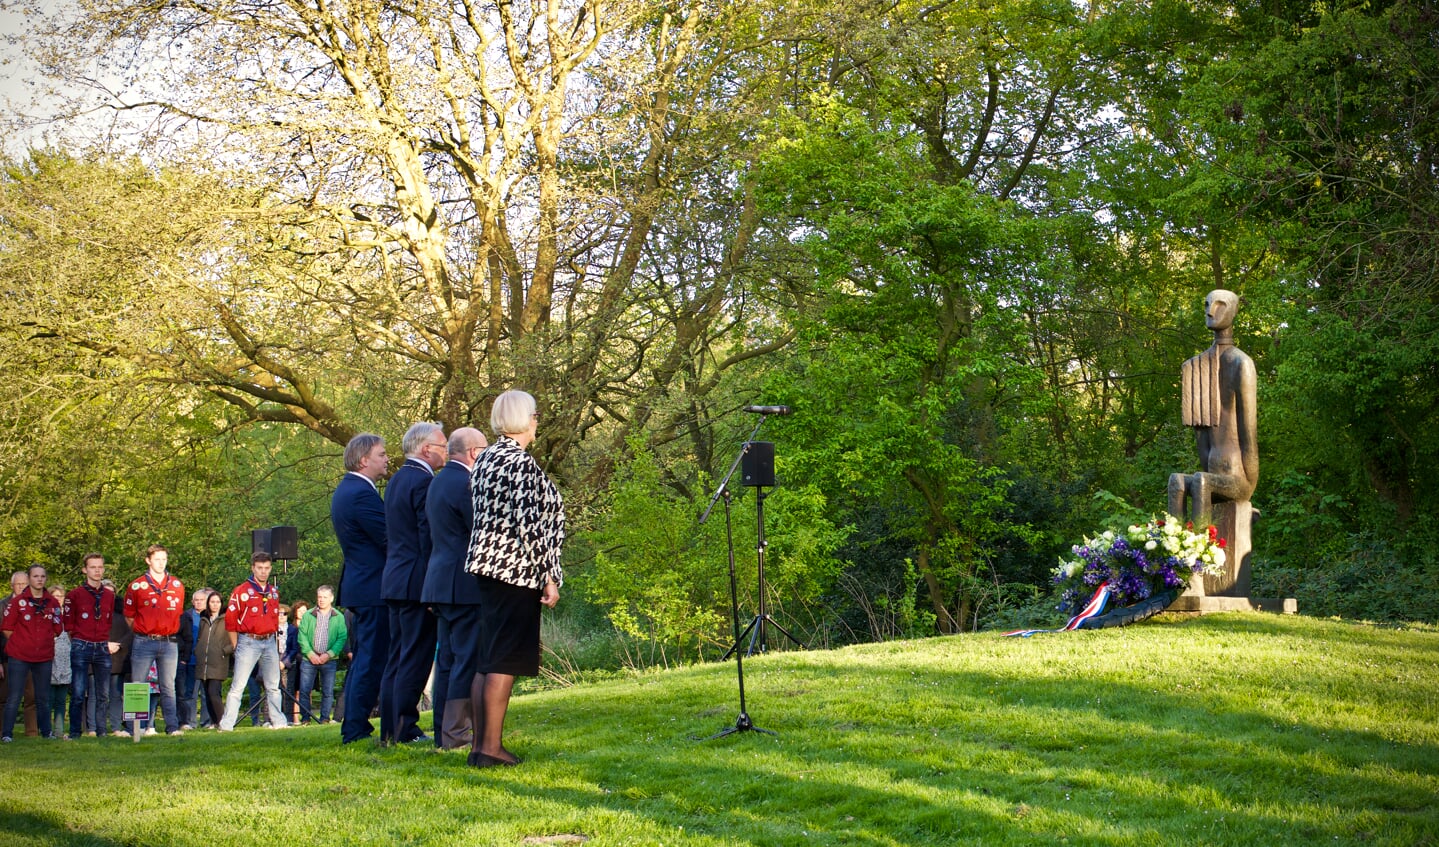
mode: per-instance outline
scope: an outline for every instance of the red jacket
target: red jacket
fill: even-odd
[[[179,579],[167,573],[159,583],[153,581],[148,571],[130,582],[124,601],[124,616],[132,620],[134,632],[138,635],[159,636],[173,636],[179,631],[179,620],[185,604],[185,588]]]
[[[102,586],[97,595],[87,584],[83,583],[67,593],[62,615],[62,623],[73,639],[91,642],[108,642],[115,605],[113,588]]]
[[[6,644],[5,652],[11,658],[27,662],[44,662],[53,660],[55,653],[55,638],[64,630],[61,623],[59,605],[48,593],[37,599],[27,590],[21,594],[10,598],[6,607],[0,629],[11,633]]]
[[[276,634],[279,623],[279,591],[272,582],[261,587],[252,577],[237,586],[232,592],[225,616],[225,627],[227,632],[261,637]]]

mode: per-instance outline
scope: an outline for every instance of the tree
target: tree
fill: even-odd
[[[249,228],[246,260],[223,271],[249,277],[249,262],[263,254],[272,296],[335,334],[322,349],[396,364],[408,386],[400,406],[453,427],[481,416],[489,398],[516,383],[533,390],[545,408],[539,454],[558,466],[594,428],[618,430],[612,443],[622,447],[631,430],[671,431],[694,413],[690,403],[663,401],[680,377],[692,401],[716,382],[715,374],[784,344],[783,330],[717,357],[710,351],[720,340],[751,337],[741,289],[767,280],[746,278],[745,258],[758,222],[745,203],[742,157],[714,162],[716,147],[681,147],[724,123],[734,105],[719,74],[734,54],[724,45],[725,25],[741,15],[741,7],[695,7],[681,17],[647,2],[517,3],[280,2],[260,4],[205,2],[88,3],[74,21],[48,18],[25,2],[5,4],[39,20],[28,41],[54,77],[88,83],[101,108],[153,118],[137,134],[151,158],[255,187],[225,212]],[[324,384],[326,374],[259,341],[268,315],[236,309],[231,299],[202,323],[223,331],[177,379],[207,386],[214,363],[241,358],[254,379],[216,393],[257,421],[287,419],[340,443],[363,425]],[[701,261],[679,266],[668,260],[699,243]],[[84,348],[104,347],[104,341],[63,336]],[[94,56],[101,62],[98,76],[84,66]],[[125,80],[111,91],[100,79]]]

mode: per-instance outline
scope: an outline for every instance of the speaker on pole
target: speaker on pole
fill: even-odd
[[[260,553],[271,554],[271,538],[272,530],[267,528],[261,529],[254,529],[251,531],[252,539],[252,555]]]
[[[746,447],[742,460],[742,485],[750,487],[775,487],[774,459],[775,453],[773,442],[750,441],[746,443]]]
[[[291,526],[275,526],[269,530],[271,547],[270,551],[276,560],[293,560],[298,559],[298,534],[297,527]]]

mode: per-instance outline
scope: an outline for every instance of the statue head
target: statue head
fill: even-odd
[[[1207,295],[1205,303],[1206,311],[1206,326],[1212,330],[1226,330],[1232,327],[1239,303],[1239,296],[1233,292],[1223,289],[1217,289],[1212,291]]]

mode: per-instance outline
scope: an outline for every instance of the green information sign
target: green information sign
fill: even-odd
[[[124,683],[123,702],[124,721],[146,720],[150,719],[150,687],[148,683]]]

